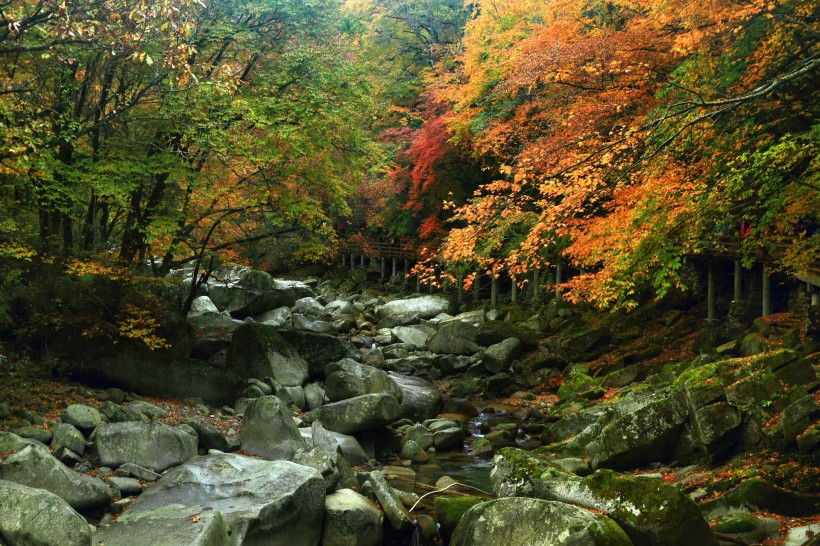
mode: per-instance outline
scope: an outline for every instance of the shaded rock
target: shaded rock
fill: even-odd
[[[98,427],[92,451],[100,465],[115,468],[126,463],[131,463],[157,472],[161,472],[173,466],[181,464],[197,454],[197,437],[182,429],[158,423],[125,422],[105,424]]]
[[[110,491],[103,481],[73,471],[51,455],[46,448],[36,445],[29,445],[0,461],[0,480],[5,480],[28,486],[47,490],[63,499],[73,508],[79,510],[107,505],[112,500]]]
[[[315,421],[310,428],[300,428],[299,431],[308,446],[321,451],[329,455],[336,453],[340,453],[348,460],[351,465],[358,466],[367,463],[369,458],[359,442],[355,437],[327,430],[323,427],[319,421]]]
[[[300,330],[283,330],[278,331],[282,338],[290,344],[307,363],[311,375],[315,377],[323,377],[323,369],[329,364],[347,358],[359,360],[360,356],[358,351],[350,341],[332,335]]]
[[[719,402],[699,409],[692,420],[693,429],[697,440],[704,452],[711,455],[727,447],[720,445],[721,441],[741,425],[741,416],[737,409],[724,402]]]
[[[401,412],[403,417],[415,421],[421,421],[435,417],[440,411],[442,404],[442,396],[438,389],[430,382],[416,376],[408,376],[393,372],[389,372],[389,378],[399,387],[401,394]]]
[[[126,407],[122,406],[110,401],[104,401],[100,408],[100,411],[106,418],[108,422],[116,423],[117,422],[140,421],[146,421],[148,418]]]
[[[751,478],[716,499],[701,504],[701,509],[710,519],[729,514],[741,512],[767,512],[792,517],[803,517],[815,514],[820,510],[820,495],[809,495],[780,488],[758,478]]]
[[[377,546],[382,544],[383,514],[373,503],[363,496],[349,489],[342,489],[325,498],[325,517],[322,541],[322,546]]]
[[[157,481],[161,476],[152,470],[144,468],[132,463],[125,463],[116,470],[116,476],[131,477],[146,481]]]
[[[188,318],[208,313],[219,313],[219,309],[208,296],[199,296],[192,301],[190,310],[188,313]]]
[[[308,366],[293,346],[282,338],[275,327],[262,324],[249,324],[242,325],[234,332],[233,339],[228,355],[229,369],[243,378],[252,378],[263,379],[267,377],[272,377],[279,383],[286,386],[301,386],[308,377]]]
[[[316,383],[312,383],[304,386],[304,391],[305,405],[307,410],[312,410],[317,408],[324,404],[326,395],[324,390]]]
[[[430,457],[424,449],[415,441],[411,439],[403,441],[401,448],[400,455],[401,458],[409,460],[415,463],[424,463],[429,461]]]
[[[276,397],[283,401],[288,406],[293,406],[303,412],[306,408],[305,392],[301,386],[295,386],[291,387],[283,386],[276,389]]]
[[[527,350],[537,349],[539,336],[537,332],[525,326],[508,322],[492,321],[481,325],[475,340],[478,344],[484,347],[488,347],[506,340],[512,338],[518,339],[521,343],[522,349]]]
[[[148,511],[136,513],[129,510],[124,515],[107,525],[99,527],[93,535],[94,544],[109,546],[130,546],[136,544],[156,546],[228,546],[232,543],[226,531],[225,523],[219,511],[198,506],[187,507],[182,505],[173,504]]]
[[[437,451],[443,451],[463,448],[464,440],[466,436],[464,430],[459,427],[452,427],[437,431],[436,430],[433,434],[434,445]]]
[[[291,310],[287,307],[281,307],[265,312],[254,317],[254,320],[259,323],[279,327],[290,323],[292,316]]]
[[[491,373],[498,373],[507,370],[514,360],[520,354],[522,347],[521,342],[515,338],[510,338],[487,348],[483,356],[482,361],[485,368]]]
[[[391,317],[402,317],[415,316],[426,319],[432,318],[442,313],[449,313],[454,309],[454,305],[450,298],[434,295],[429,295],[391,301],[379,307],[376,311],[378,318]]]
[[[62,499],[54,494],[39,488],[22,485],[8,481],[0,480],[0,542],[8,542],[9,546],[23,545],[30,546],[89,546],[91,542],[91,531],[84,518]]]
[[[334,332],[333,324],[322,320],[313,320],[299,313],[293,313],[291,320],[292,328],[299,330],[303,330],[316,333],[328,334]]]
[[[135,400],[137,401],[130,402],[127,407],[136,413],[153,420],[156,419],[163,419],[169,417],[168,413],[163,409],[155,405],[143,400]]]
[[[452,536],[451,546],[471,546],[481,544],[500,546],[517,546],[525,544],[532,546],[633,546],[624,532],[610,519],[569,504],[528,498],[505,498],[478,504],[469,509],[462,517]]]
[[[713,527],[713,531],[721,536],[747,544],[759,544],[770,538],[774,541],[778,541],[781,524],[775,519],[766,517],[760,518],[748,513],[740,513],[723,517],[718,519]]]
[[[39,441],[44,444],[47,444],[51,442],[53,437],[53,433],[46,429],[38,427],[28,426],[13,430],[13,433],[22,438],[26,438]]]
[[[173,504],[180,504],[189,508],[204,505],[220,512],[225,522],[231,529],[231,544],[318,544],[321,536],[324,509],[325,485],[321,476],[316,470],[284,461],[266,461],[233,454],[217,454],[194,460],[166,472],[158,482],[142,494],[129,510],[131,516]]]
[[[87,432],[91,431],[103,422],[102,416],[96,408],[78,404],[72,404],[65,408],[60,415],[60,419],[63,423],[67,423],[74,426],[78,429]]]
[[[116,489],[120,494],[116,496],[123,497],[133,495],[137,495],[141,493],[143,488],[138,479],[118,476],[110,476],[105,480],[108,485]]]
[[[610,332],[604,328],[598,328],[594,329],[587,329],[564,338],[561,344],[561,348],[568,360],[573,361],[585,361],[595,357],[603,349],[608,346],[612,338]]]
[[[335,490],[340,480],[340,473],[336,463],[339,454],[330,455],[314,449],[300,449],[293,455],[293,462],[297,464],[315,469],[320,473],[324,481],[326,493],[330,494]]]
[[[262,457],[268,460],[291,460],[296,451],[306,446],[291,415],[280,399],[274,396],[266,396],[254,400],[246,409],[240,434],[241,446],[242,450]]]
[[[325,391],[329,399],[334,402],[367,394],[384,393],[390,395],[401,402],[402,392],[396,383],[388,377],[387,373],[374,367],[359,363],[350,359],[344,359],[338,362],[330,364],[325,367]]]
[[[231,447],[226,438],[218,431],[208,423],[200,419],[191,419],[184,422],[196,431],[198,440],[198,447],[205,451],[212,449],[223,451],[230,451]]]
[[[392,395],[383,394],[368,394],[325,405],[312,411],[308,414],[311,420],[319,420],[329,430],[344,433],[352,433],[378,429],[401,419],[401,408],[399,403]]]

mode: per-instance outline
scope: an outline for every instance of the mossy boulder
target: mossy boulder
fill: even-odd
[[[606,517],[569,504],[528,498],[504,498],[475,505],[464,514],[452,537],[451,546],[471,546],[479,544],[491,544],[495,546],[518,546],[524,544],[531,546],[632,546],[632,542],[618,525]]]
[[[487,502],[487,499],[474,496],[439,496],[434,501],[436,519],[441,526],[441,530],[447,537],[451,536],[464,514],[472,507],[483,502]]]
[[[45,490],[0,480],[0,544],[7,541],[10,545],[45,546],[87,546],[91,544],[91,532],[88,524],[68,503],[56,495]]]
[[[590,360],[603,352],[612,340],[612,334],[608,329],[602,328],[594,328],[580,331],[564,338],[561,343],[561,351],[568,360],[573,361],[586,361]]]
[[[308,415],[311,421],[319,420],[328,430],[347,434],[378,429],[395,422],[401,418],[401,405],[392,395],[381,393],[379,394],[368,394],[325,405],[311,411]]]
[[[507,339],[513,338],[519,340],[521,344],[521,348],[526,351],[535,349],[538,345],[539,336],[537,332],[525,326],[509,322],[495,321],[491,321],[481,325],[475,340],[480,346],[487,347],[499,343]]]
[[[737,409],[725,402],[717,402],[697,410],[691,422],[698,443],[705,454],[713,455],[727,447],[731,442],[731,433],[741,425],[741,414]]]
[[[673,448],[688,418],[687,406],[682,392],[674,387],[664,390],[642,402],[642,405],[613,419],[603,427],[599,436],[585,447],[594,468],[603,467],[616,469],[636,466],[669,459]]]
[[[359,363],[351,359],[344,359],[328,365],[325,369],[325,391],[329,399],[334,402],[366,394],[383,393],[390,394],[400,402],[402,398],[402,392],[398,386],[384,371],[369,365]]]
[[[636,546],[688,546],[695,544],[706,546],[717,544],[704,518],[695,503],[678,489],[659,480],[629,477],[610,470],[600,470],[585,478],[580,478],[539,456],[516,449],[508,448],[500,451],[496,457],[492,475],[493,491],[499,497],[524,496],[569,503],[603,512],[620,526]]]

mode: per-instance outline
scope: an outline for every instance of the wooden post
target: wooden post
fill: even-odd
[[[498,303],[498,285],[499,283],[497,274],[492,274],[491,283],[491,307],[497,307]]]
[[[341,265],[342,269],[345,269],[346,267],[346,255],[345,253],[341,253]]]
[[[382,257],[381,259],[380,270],[381,277],[380,277],[382,281],[385,280],[387,273],[387,265],[386,258]]]
[[[742,297],[742,273],[741,264],[740,260],[734,260],[734,291],[733,298],[735,303],[739,304]]]
[[[351,253],[350,256],[350,269],[353,270],[354,270],[356,266],[355,263],[355,255]]]
[[[511,302],[512,304],[516,304],[518,299],[518,288],[516,278],[512,277],[511,278],[512,285],[511,288]]]
[[[539,273],[538,269],[533,269],[532,274],[532,294],[533,298],[538,298],[540,295],[540,288]]]
[[[406,285],[408,284],[409,274],[409,259],[405,258],[404,260],[404,264],[403,273],[404,277],[403,284]]]
[[[361,255],[360,258],[360,263],[361,269],[366,271],[367,269],[366,261],[366,257],[365,255]]]
[[[707,316],[708,320],[712,321],[716,319],[716,306],[715,283],[715,278],[713,265],[710,261],[708,265],[707,282]]]
[[[397,258],[395,257],[393,258],[392,259],[392,273],[391,280],[395,282],[397,278]]]
[[[480,301],[480,276],[481,278],[480,272],[476,272],[475,279],[473,285],[473,301],[477,303]]]
[[[765,317],[771,313],[771,282],[769,273],[764,262],[763,267],[762,292],[762,316]]]

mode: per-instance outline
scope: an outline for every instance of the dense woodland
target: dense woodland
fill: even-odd
[[[681,286],[681,259],[718,247],[728,238],[739,238],[748,264],[763,253],[777,271],[800,272],[820,259],[820,125],[817,120],[820,72],[820,5],[804,0],[713,1],[443,0],[91,0],[83,2],[0,0],[0,288],[0,328],[4,338],[26,345],[66,333],[137,338],[157,347],[165,343],[158,331],[164,310],[157,288],[173,269],[191,268],[196,276],[181,308],[191,305],[197,286],[222,264],[243,263],[270,270],[302,263],[331,261],[338,243],[352,237],[419,242],[448,273],[470,284],[476,271],[507,272],[522,284],[532,271],[563,261],[579,270],[566,287],[566,298],[612,308],[628,308]]]

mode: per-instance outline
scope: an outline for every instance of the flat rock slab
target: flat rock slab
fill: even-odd
[[[150,511],[174,504],[190,507],[202,506],[220,511],[225,523],[231,527],[230,545],[316,545],[320,542],[324,512],[325,486],[323,478],[316,470],[286,461],[266,461],[234,454],[217,454],[196,459],[166,472],[158,482],[143,493],[128,511],[133,514]]]
[[[171,467],[181,464],[197,454],[197,437],[181,429],[158,423],[125,422],[104,424],[97,429],[93,451],[100,465],[115,468],[128,462],[157,472],[161,472]]]
[[[319,407],[308,414],[312,420],[319,420],[326,429],[346,434],[378,429],[401,419],[401,408],[399,403],[392,395],[383,394],[368,394],[329,404]]]
[[[178,505],[168,505],[157,509],[143,512],[126,511],[122,516],[110,524],[99,528],[92,536],[92,545],[97,546],[130,546],[139,545],[162,546],[227,546],[231,544],[223,519],[219,511],[207,508]]]

